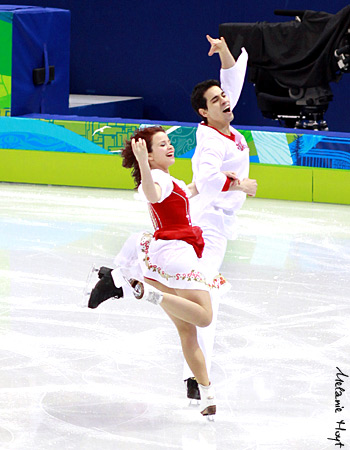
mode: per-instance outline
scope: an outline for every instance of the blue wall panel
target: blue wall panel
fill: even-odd
[[[40,113],[59,113],[64,114],[68,112],[69,85],[69,72],[70,56],[69,52],[70,36],[70,11],[53,8],[24,8],[19,10],[15,10],[13,14],[13,45],[12,68],[12,100],[11,115],[17,116],[35,112]],[[39,85],[33,85],[33,69],[46,67],[46,83]],[[49,83],[48,68],[51,64],[55,70],[55,76],[53,81]]]
[[[262,2],[258,0],[239,2],[231,0],[179,0],[175,2],[134,0],[65,0],[37,1],[31,0],[25,4],[55,7],[69,9],[72,15],[71,42],[71,93],[82,94],[139,96],[144,98],[144,115],[146,119],[159,120],[196,121],[197,117],[191,109],[189,98],[193,86],[203,79],[217,77],[219,64],[217,56],[207,57],[208,45],[204,36],[208,33],[217,37],[219,24],[225,22],[248,22],[265,21],[276,22],[290,19],[279,18],[273,14],[273,9],[316,9],[335,13],[347,5],[347,1],[306,0]],[[350,95],[350,75],[345,75],[337,85],[332,85],[335,97],[325,116],[331,131],[350,131],[350,115],[347,108]],[[272,121],[263,118],[257,107],[253,85],[246,83],[241,99],[235,111],[235,125],[273,125]],[[6,0],[4,4],[19,3]]]

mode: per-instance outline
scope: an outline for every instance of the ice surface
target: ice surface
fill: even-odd
[[[174,327],[161,308],[133,300],[122,299],[105,302],[96,311],[80,307],[86,277],[92,264],[108,266],[130,232],[152,228],[146,207],[129,191],[7,184],[2,183],[0,190],[0,448],[26,450],[53,449],[154,450],[161,449],[204,450],[259,449],[278,450],[317,450],[339,448],[334,442],[336,421],[345,420],[347,431],[340,431],[342,444],[350,445],[350,378],[343,378],[342,413],[334,413],[336,367],[350,376],[350,210],[348,206],[248,199],[239,215],[239,239],[229,244],[222,271],[232,284],[232,289],[223,300],[220,309],[211,379],[216,387],[218,412],[214,423],[203,420],[196,407],[189,407],[182,378],[182,359],[179,341]]]

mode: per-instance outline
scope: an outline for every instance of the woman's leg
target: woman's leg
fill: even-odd
[[[194,376],[195,376],[199,383],[205,386],[209,385],[209,381],[205,361],[204,356],[198,344],[197,337],[197,331],[196,326],[181,319],[171,314],[164,308],[165,311],[176,327],[179,335],[184,356],[187,363],[191,369]],[[172,297],[177,297],[178,290],[175,290],[152,280],[147,280],[147,281],[152,281],[152,284],[167,295],[172,295]],[[161,304],[163,303],[164,299]]]
[[[200,290],[178,289],[173,291],[177,294],[170,293],[171,291],[165,286],[157,281],[145,278],[145,282],[155,287],[164,293],[162,302],[159,304],[168,314],[190,324],[201,327],[206,327],[211,323],[212,317],[212,309],[210,296],[208,292]]]
[[[186,361],[197,380],[200,391],[201,403],[200,410],[201,414],[212,418],[216,411],[215,396],[213,388],[209,380],[204,356],[198,344],[196,326],[180,319],[167,312],[168,315],[174,323],[178,331],[180,338],[184,356]],[[172,290],[163,285],[164,291],[166,294],[175,296]],[[190,291],[185,292],[176,290],[175,292],[180,295],[187,295]]]
[[[208,386],[210,382],[208,376],[204,356],[198,344],[196,326],[177,318],[168,313],[167,313],[171,320],[172,320],[176,327],[180,338],[183,354],[186,361],[197,381],[204,386]]]

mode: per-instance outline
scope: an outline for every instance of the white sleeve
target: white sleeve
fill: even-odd
[[[244,83],[248,59],[248,55],[244,47],[241,50],[242,52],[238,58],[234,66],[228,69],[220,69],[220,78],[221,86],[224,92],[229,96],[231,109],[232,111],[238,102]]]
[[[224,158],[224,149],[220,140],[213,138],[207,138],[201,149],[200,156],[200,170],[196,173],[195,181],[198,192],[205,197],[208,203],[212,201],[222,190],[226,182],[227,178],[221,171],[222,162]]]
[[[161,189],[161,197],[158,203],[160,203],[166,198],[170,195],[173,190],[173,183],[171,178],[169,174],[166,173],[159,169],[153,169],[151,172],[153,181],[159,185]],[[142,181],[139,186],[138,190],[143,199],[146,199],[142,187]]]

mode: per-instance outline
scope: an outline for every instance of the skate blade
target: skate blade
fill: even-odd
[[[191,407],[198,407],[200,405],[201,401],[201,400],[194,399],[190,399],[189,404],[188,406]]]
[[[85,285],[83,293],[83,297],[81,303],[81,307],[88,307],[88,304],[92,289],[96,284],[98,280],[98,273],[99,269],[93,264],[88,274]]]
[[[143,297],[144,291],[143,282],[137,279],[133,278],[129,278],[123,269],[123,268],[119,267],[113,271],[113,279],[116,286],[123,288],[124,294],[124,298],[129,297],[139,299]]]

